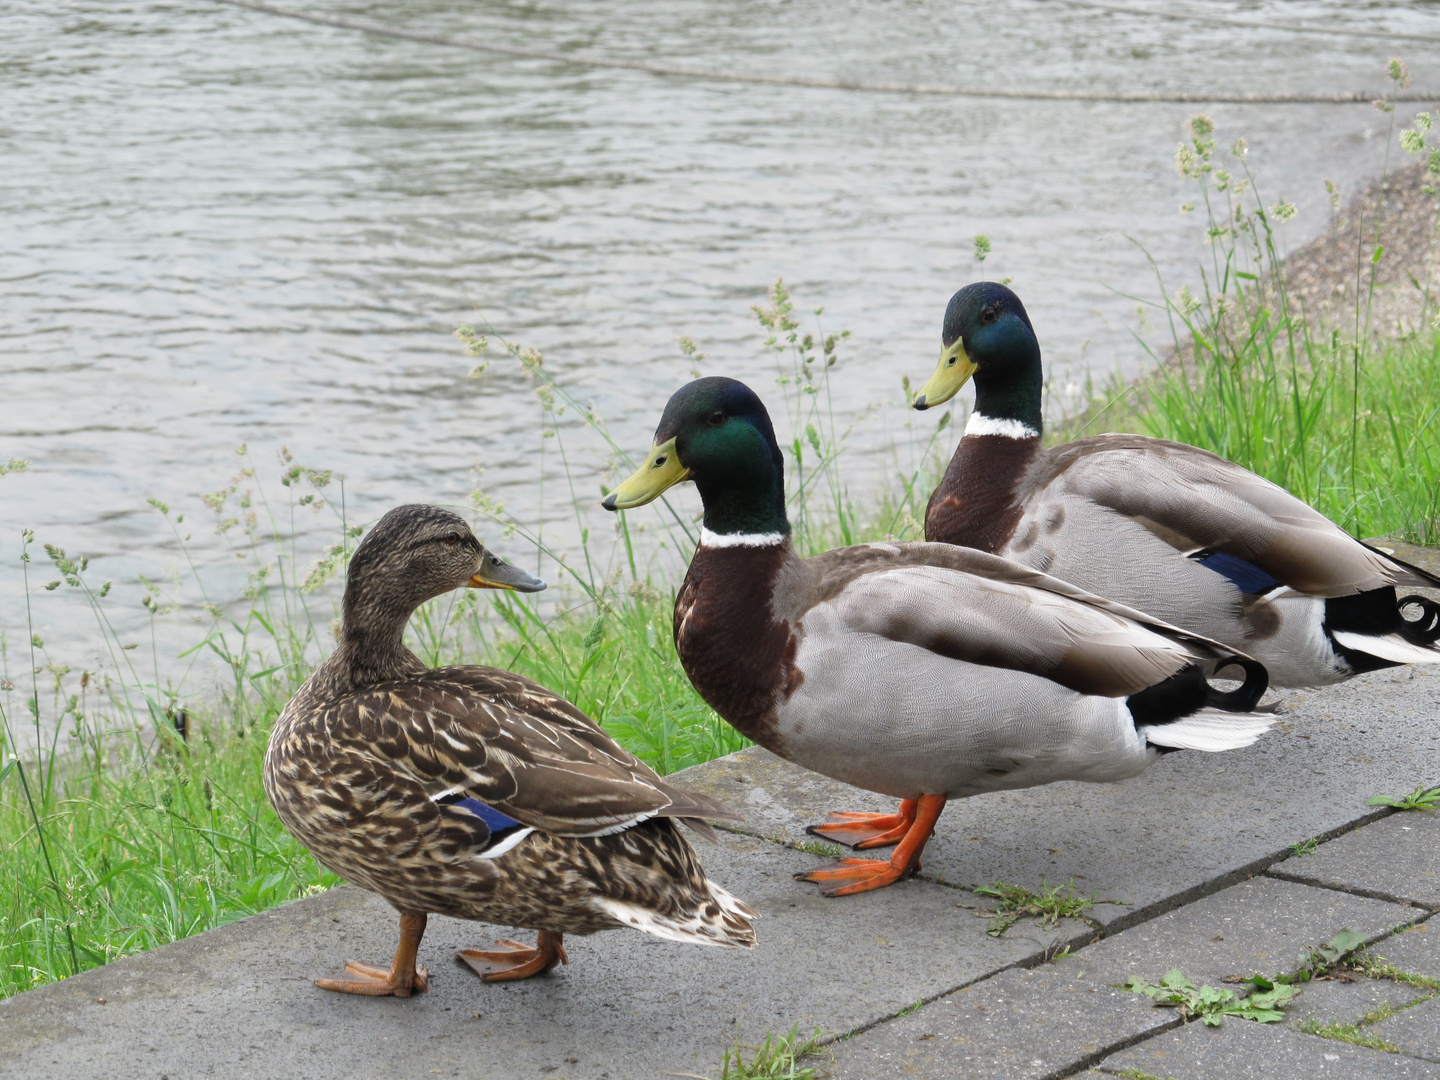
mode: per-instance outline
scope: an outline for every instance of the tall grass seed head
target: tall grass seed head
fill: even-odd
[[[1390,79],[1400,88],[1407,88],[1410,84],[1410,75],[1404,62],[1399,57],[1391,57],[1387,63],[1387,73]]]
[[[1216,129],[1213,120],[1204,114],[1195,114],[1190,117],[1187,122],[1188,131],[1196,153],[1201,159],[1208,162],[1213,153],[1215,144],[1214,135]]]

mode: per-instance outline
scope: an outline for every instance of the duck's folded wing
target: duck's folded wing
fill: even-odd
[[[1137,693],[1173,675],[1198,659],[1239,654],[1134,612],[1131,619],[1126,609],[1006,560],[974,552],[977,573],[936,565],[909,565],[865,574],[825,601],[851,630],[910,644],[948,658],[1039,675],[1082,693],[1119,697]]]
[[[1128,435],[1103,435],[1063,445],[1049,455],[1047,474],[1037,478],[1037,497],[1079,497],[1130,517],[1187,556],[1216,553],[1245,561],[1280,583],[1306,595],[1331,598],[1393,585],[1438,586],[1440,579],[1363,544],[1333,522],[1279,486],[1219,456],[1186,444]]]
[[[741,820],[738,814],[718,801],[668,785],[645,764],[625,750],[575,706],[528,679],[492,668],[438,668],[401,683],[378,686],[355,696],[355,737],[421,786],[436,802],[472,798],[530,827],[559,835],[602,835],[656,816],[717,820]]]

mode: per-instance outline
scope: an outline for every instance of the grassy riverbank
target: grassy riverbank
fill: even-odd
[[[335,883],[280,827],[259,784],[259,765],[273,718],[328,647],[341,568],[359,531],[337,512],[334,547],[318,561],[298,554],[286,523],[297,508],[329,504],[338,480],[285,459],[279,477],[283,494],[245,458],[235,481],[206,499],[220,537],[254,566],[244,600],[217,606],[196,575],[204,626],[194,649],[217,664],[221,681],[203,691],[162,681],[114,631],[106,615],[107,586],[93,582],[83,559],[25,542],[27,593],[68,589],[90,601],[109,660],[102,673],[71,670],[38,639],[7,649],[0,698],[0,997],[233,920]],[[1174,328],[1174,359],[1158,355],[1151,376],[1097,395],[1090,411],[1051,436],[1131,429],[1206,446],[1281,483],[1361,535],[1396,532],[1423,544],[1440,538],[1440,405],[1435,388],[1440,338],[1428,321],[1416,333],[1377,338],[1359,310],[1349,328],[1321,326],[1291,301],[1271,229],[1287,210],[1259,203],[1244,186],[1243,164],[1219,170],[1211,130],[1200,122],[1180,163],[1200,184],[1215,256],[1202,285],[1149,303]],[[738,749],[744,741],[697,699],[675,657],[669,622],[679,569],[645,571],[642,547],[623,525],[611,541],[584,538],[577,555],[562,557],[563,579],[541,607],[521,598],[462,592],[429,604],[412,623],[410,644],[428,663],[489,663],[529,675],[570,698],[663,773]],[[765,388],[788,452],[791,511],[802,551],[882,537],[916,538],[925,500],[953,440],[947,415],[914,431],[909,468],[866,499],[849,490],[842,474],[846,428],[829,406],[828,381],[844,376],[843,336],[805,331],[782,288],[758,314],[780,368],[776,387]],[[538,437],[562,445],[562,414],[600,424],[527,350],[506,345],[502,362],[519,364],[532,379],[548,420]],[[673,553],[690,551],[694,524],[659,506],[647,511]],[[519,529],[495,545],[513,558],[540,540]],[[513,529],[496,502],[476,492],[475,513]],[[31,727],[42,750],[14,758],[19,726]],[[459,335],[477,356],[491,347],[474,330]],[[1353,268],[1360,282],[1383,255],[1370,252]],[[157,504],[180,532],[181,513]],[[153,616],[165,616],[158,599],[146,597]]]

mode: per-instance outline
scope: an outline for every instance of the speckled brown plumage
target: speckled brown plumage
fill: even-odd
[[[606,897],[677,913],[710,900],[701,864],[668,817],[736,818],[736,814],[711,800],[668,786],[567,702],[528,679],[496,669],[451,666],[329,697],[323,668],[291,702],[275,726],[265,764],[266,790],[287,828],[331,871],[380,895],[399,910],[424,911],[511,925],[581,934],[623,925],[594,908],[593,899]],[[489,831],[461,808],[438,804],[435,796],[458,790],[538,830],[511,851],[491,860],[478,854]],[[624,827],[609,836],[577,835]]]
[[[673,819],[686,819],[708,833],[701,819],[738,820],[738,814],[712,799],[671,787],[567,701],[536,683],[509,672],[472,665],[428,669],[399,643],[404,621],[422,600],[468,581],[483,551],[460,519],[432,508],[402,508],[400,525],[383,518],[352,561],[340,646],[286,706],[272,733],[264,765],[265,788],[283,823],[326,868],[384,898],[401,913],[437,913],[555,933],[587,934],[628,925],[679,940],[748,947],[754,939],[749,909],[712,883]],[[465,530],[452,572],[425,574],[453,553],[425,548],[424,537],[438,528]],[[471,799],[511,820],[500,834],[463,803]],[[505,832],[524,837],[506,851],[497,839]]]

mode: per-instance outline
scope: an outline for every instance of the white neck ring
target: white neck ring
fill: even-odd
[[[702,526],[699,545],[703,547],[717,548],[736,547],[752,547],[757,548],[778,546],[788,538],[786,533],[740,533],[724,534],[716,533]]]
[[[992,418],[975,411],[970,414],[964,434],[977,436],[994,435],[1015,439],[1029,439],[1039,437],[1039,432],[1021,421],[1011,418]]]

